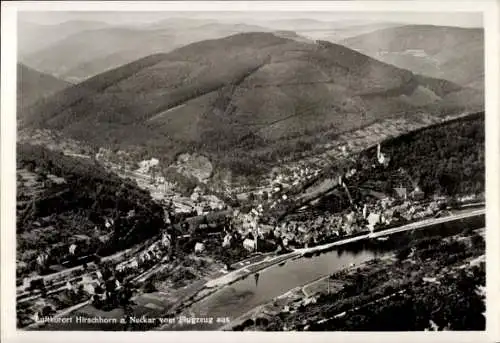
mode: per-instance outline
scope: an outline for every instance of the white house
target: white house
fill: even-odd
[[[37,258],[37,263],[41,266],[43,266],[46,262],[48,258],[48,254],[47,253],[44,253],[40,254]]]
[[[200,200],[200,196],[199,192],[193,191],[193,192],[190,197],[191,200],[195,202],[199,201]]]
[[[231,246],[232,237],[229,233],[227,234],[226,234],[223,241],[222,246],[226,248]]]
[[[255,249],[255,241],[251,239],[245,239],[243,242],[243,246],[246,250],[250,251],[254,251]]]
[[[346,215],[346,223],[348,224],[352,224],[354,222],[355,218],[355,214],[352,210],[350,213]]]
[[[201,253],[204,252],[205,248],[204,244],[199,242],[195,244],[195,246],[194,250],[195,254]]]
[[[423,199],[425,194],[424,193],[418,185],[416,186],[415,186],[414,190],[410,193],[410,197],[411,197],[415,200],[421,200]]]
[[[150,168],[158,165],[159,164],[159,160],[155,158],[150,159],[152,160],[144,160],[140,162],[139,163],[139,167],[138,172],[143,173],[147,173],[150,169]]]
[[[199,205],[196,205],[195,208],[197,215],[202,215],[204,211],[203,206]]]
[[[129,266],[132,268],[137,269],[139,265],[137,258],[133,258]]]
[[[170,248],[171,242],[171,238],[169,234],[165,233],[163,233],[161,241],[162,246],[165,248]]]
[[[374,229],[375,225],[381,223],[381,217],[380,213],[370,213],[367,218],[368,222],[368,227],[372,232]]]
[[[85,283],[83,287],[84,291],[90,295],[94,295],[95,293],[95,288],[93,284],[91,283]]]
[[[111,219],[106,218],[105,220],[105,224],[106,228],[110,228],[114,223],[115,222]]]

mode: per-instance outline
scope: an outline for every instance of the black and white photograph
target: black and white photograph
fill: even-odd
[[[15,220],[15,263],[15,323],[17,331],[291,331],[368,332],[486,331],[486,236],[486,214],[486,71],[485,17],[483,12],[344,10],[288,11],[285,6],[277,10],[65,10],[18,10],[16,19],[15,122]]]

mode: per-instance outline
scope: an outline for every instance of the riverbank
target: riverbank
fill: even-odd
[[[179,314],[184,310],[190,306],[204,299],[217,292],[224,287],[228,286],[246,278],[251,275],[259,272],[276,265],[290,260],[295,258],[299,258],[300,254],[295,252],[291,252],[286,254],[275,256],[266,255],[255,257],[246,261],[238,262],[239,268],[229,272],[219,277],[210,280],[202,284],[199,282],[195,285],[189,287],[189,291],[177,302],[177,306],[172,307],[169,312]],[[167,324],[159,327],[158,330],[162,330],[167,328],[171,329],[171,325]],[[232,266],[234,269],[235,265]]]
[[[253,256],[247,260],[238,262],[232,265],[234,270],[228,272],[221,270],[187,286],[174,291],[147,293],[142,293],[135,298],[137,305],[133,311],[134,315],[146,315],[152,317],[191,315],[203,311],[217,315],[229,315],[233,318],[237,318],[245,312],[266,302],[274,297],[287,292],[295,286],[297,281],[304,279],[297,285],[302,285],[328,274],[335,270],[342,270],[349,267],[352,262],[361,263],[373,258],[373,254],[362,254],[356,257],[346,251],[343,256],[339,254],[339,250],[319,255],[322,251],[331,250],[337,245],[346,245],[369,237],[357,237],[336,242],[332,248],[331,244],[323,246],[310,248],[309,252],[314,251],[315,257],[308,258],[303,256],[305,251],[295,251],[277,256],[270,254]],[[120,313],[113,311],[109,313],[97,311],[88,306],[70,315],[92,316],[96,314],[107,317],[122,317]],[[481,211],[471,211],[465,214],[443,218],[436,218],[437,222],[448,222],[452,223],[468,217],[481,216]],[[396,233],[405,230],[414,231],[415,226],[407,226],[399,230],[391,229],[384,234]],[[172,325],[162,325],[158,323],[157,330],[173,330]],[[260,280],[247,277],[256,273],[260,274]],[[421,223],[423,227],[429,227],[429,220]],[[332,263],[339,263],[333,270],[328,266]],[[273,275],[279,273],[279,278],[275,283]],[[278,280],[283,283],[276,289]],[[50,329],[58,330],[51,325]],[[319,263],[316,267],[310,267]]]
[[[466,218],[485,214],[485,208],[477,209],[466,210],[462,213],[445,217],[427,219],[420,221],[411,223],[401,226],[384,230],[377,231],[373,233],[369,233],[350,238],[348,238],[334,242],[308,248],[295,249],[294,252],[300,253],[301,255],[326,251],[336,246],[342,245],[369,238],[375,238],[387,236],[392,234],[409,230],[423,229],[429,226],[454,220],[458,220]]]
[[[260,280],[247,278],[248,275],[241,275],[240,281],[232,279],[231,287],[222,286],[212,291],[199,295],[192,303],[187,306],[181,314],[195,316],[200,313],[208,313],[215,315],[224,314],[232,314],[235,319],[246,312],[267,302],[275,297],[286,293],[298,285],[302,286],[331,273],[349,268],[352,263],[359,264],[380,256],[369,254],[359,253],[359,243],[357,248],[353,246],[354,255],[345,249],[322,253],[318,250],[309,258],[299,255],[279,263],[260,270]],[[473,212],[468,214],[450,218],[442,218],[438,222],[436,235],[445,237],[456,232],[460,232],[463,227],[474,227],[478,228],[484,226],[480,218],[474,218],[483,216],[478,212]],[[412,225],[404,228],[412,233],[403,237],[422,238],[433,234],[433,230],[429,228],[429,221],[421,225],[427,227],[429,231],[416,231]],[[195,330],[210,330],[219,329],[219,327],[199,326]],[[384,246],[387,242],[373,243],[368,246]],[[342,242],[349,247],[354,240],[350,239]],[[165,326],[160,329],[169,330],[179,329],[171,326]],[[330,250],[331,246],[323,246],[324,250]],[[401,235],[398,235],[397,242],[401,241]],[[473,219],[463,221],[469,217]],[[401,232],[396,229],[394,233]],[[301,279],[305,281],[296,283]],[[362,238],[356,237],[356,241]],[[389,251],[393,249],[389,245]]]
[[[303,256],[307,254],[323,252],[327,251],[337,246],[343,245],[366,239],[387,236],[392,234],[409,230],[424,229],[429,226],[470,217],[485,215],[485,208],[470,210],[466,212],[446,217],[429,219],[405,225],[400,227],[383,230],[371,234],[367,234],[345,239],[330,243],[313,247],[296,249],[289,253],[271,258],[267,261],[263,261],[247,266],[242,269],[236,270],[216,279],[210,281],[205,284],[205,288],[215,288],[229,285],[253,273],[265,270],[265,269],[285,261]]]
[[[484,326],[484,319],[482,315],[484,308],[484,295],[479,291],[484,285],[484,240],[477,240],[485,230],[480,228],[479,232],[463,233],[438,240],[423,238],[409,244],[416,249],[407,256],[396,253],[355,266],[293,289],[255,308],[222,327],[222,330],[280,331],[295,330],[369,330],[377,325],[379,330],[397,329],[416,330],[440,329],[479,330]],[[465,313],[467,318],[454,321],[453,317],[441,317],[445,308],[466,305],[471,307]],[[403,316],[408,317],[406,321],[394,318],[394,311],[398,311],[397,306],[412,306],[413,302],[422,302],[422,307],[417,307],[418,313],[410,309]],[[377,312],[381,312],[389,321],[379,321]],[[456,304],[453,299],[462,299]],[[457,292],[464,296],[457,298]],[[409,317],[418,316],[419,320]]]
[[[343,287],[345,283],[338,281],[332,279],[332,275],[326,275],[328,276],[323,276],[311,282],[301,286],[296,287],[274,298],[270,301],[251,310],[233,320],[228,324],[220,328],[221,331],[231,331],[240,326],[249,320],[254,320],[259,317],[277,315],[292,304],[302,301],[306,303],[315,296],[322,293],[334,293],[338,291]],[[362,268],[366,267],[373,262],[370,260],[344,269],[345,274],[353,273]],[[394,254],[389,254],[380,259],[380,261],[394,259]]]

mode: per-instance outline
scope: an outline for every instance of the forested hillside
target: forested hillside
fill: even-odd
[[[39,100],[54,94],[72,85],[71,83],[58,79],[51,75],[42,73],[37,71],[22,64],[17,64],[17,104],[18,112],[22,115],[23,109],[32,105]]]
[[[18,184],[17,232],[18,236],[18,259],[27,262],[34,262],[30,252],[40,251],[50,246],[74,242],[79,237],[87,237],[80,249],[88,253],[108,254],[141,241],[159,232],[163,225],[163,208],[153,201],[148,193],[138,188],[134,182],[121,179],[115,175],[108,172],[90,160],[75,159],[39,146],[20,144],[18,148],[17,168]]]
[[[399,186],[398,182],[402,181],[401,170],[427,194],[439,193],[449,195],[477,194],[484,192],[485,182],[485,130],[484,111],[449,122],[426,128],[388,140],[382,144],[382,149],[391,159],[388,168],[376,168],[370,179],[379,180],[382,189],[391,189]],[[360,160],[360,164],[373,162],[376,151],[375,147],[364,152]]]
[[[408,195],[418,186],[426,199],[432,199],[434,195],[448,196],[452,198],[474,195],[484,196],[485,186],[485,132],[484,111],[458,119],[417,130],[385,141],[381,143],[381,151],[391,161],[384,167],[377,162],[377,147],[375,146],[347,158],[338,160],[305,187],[288,194],[289,198],[281,203],[269,213],[271,217],[279,217],[315,199],[320,200],[312,207],[322,211],[329,211],[333,208],[340,211],[351,206],[344,191],[330,192],[337,182],[322,190],[319,186],[326,180],[337,180],[338,176],[344,175],[355,169],[355,174],[346,181],[353,200],[357,203],[366,203],[366,196],[372,196],[370,192],[393,197],[397,188],[405,188]]]
[[[298,156],[316,144],[327,142],[336,135],[382,120],[422,112],[436,115],[460,113],[478,104],[468,98],[452,96],[465,90],[452,82],[423,77],[378,61],[340,45],[324,42],[301,42],[267,33],[245,33],[214,40],[208,40],[183,47],[170,53],[153,55],[99,75],[68,89],[25,111],[27,126],[60,130],[64,135],[100,146],[141,151],[160,158],[167,165],[178,153],[193,152],[208,156],[217,169],[231,170],[237,175],[256,175],[279,163],[282,158]]]

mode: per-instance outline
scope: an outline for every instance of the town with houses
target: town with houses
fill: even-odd
[[[176,215],[185,215],[204,218],[212,213],[222,213],[222,225],[209,223],[223,230],[224,234],[220,244],[223,249],[229,249],[234,241],[239,241],[247,256],[263,251],[258,242],[274,242],[274,254],[282,254],[299,249],[306,249],[363,233],[372,234],[378,230],[430,218],[445,217],[450,214],[449,199],[444,196],[435,196],[430,201],[417,184],[412,181],[412,188],[398,187],[389,195],[374,191],[368,202],[355,204],[348,188],[357,173],[357,169],[350,169],[335,178],[328,179],[327,187],[339,189],[351,203],[351,210],[309,215],[307,205],[298,210],[298,216],[269,222],[263,220],[266,214],[288,200],[288,191],[320,176],[321,166],[315,168],[306,163],[298,163],[293,168],[274,169],[267,184],[249,192],[248,188],[242,189],[238,199],[250,204],[250,208],[245,211],[234,209],[207,189],[196,186],[189,197],[176,192],[176,184],[167,180],[158,170],[159,160],[155,158],[139,161],[137,169],[127,169],[127,164],[118,165],[108,160],[109,151],[102,149],[95,155],[95,160],[125,177],[133,178],[139,187],[149,191],[153,198],[164,204],[166,225],[173,225],[172,218]],[[86,304],[92,304],[97,308],[112,308],[128,301],[137,289],[172,261],[172,236],[164,231],[159,239],[102,259],[99,263],[92,261],[45,276],[37,276],[36,272],[18,280],[18,302],[26,310],[22,326],[37,327],[45,323],[37,318],[47,315],[60,315]],[[53,246],[53,249],[67,249],[67,260],[78,257],[79,245],[91,238],[75,235],[70,245]],[[386,168],[391,160],[391,156],[385,153],[381,144],[377,144],[371,168]],[[454,199],[460,204],[475,206],[484,204],[484,195],[471,195]],[[194,246],[192,253],[196,256],[203,256],[207,250],[202,237]],[[42,251],[36,259],[40,267],[45,268],[51,251]],[[338,151],[338,156],[348,158],[351,145],[342,145]],[[46,300],[63,293],[66,304]],[[194,221],[192,225],[198,225],[198,230],[209,229],[208,225]],[[49,179],[56,183],[64,183],[63,179],[49,174]],[[222,274],[230,272],[230,263],[226,263],[221,270]],[[92,157],[65,152],[86,160]],[[108,228],[115,224],[107,218],[104,225]],[[21,174],[21,182],[28,182],[29,176]],[[104,242],[110,237],[105,235],[98,238]],[[128,215],[134,217],[133,209]],[[264,244],[268,250],[270,244]],[[319,188],[324,188],[325,181]]]

